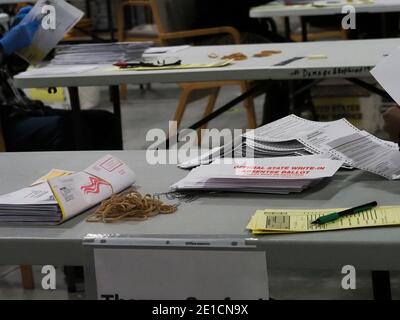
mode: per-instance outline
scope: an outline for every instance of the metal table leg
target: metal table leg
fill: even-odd
[[[374,300],[391,300],[392,298],[391,291],[390,276],[390,272],[388,271],[373,271],[371,272],[372,280],[373,292],[374,296]]]
[[[308,39],[307,34],[307,22],[305,17],[301,17],[300,20],[301,18],[301,24],[302,40],[303,42],[307,42]]]
[[[378,88],[372,84],[369,83],[364,81],[357,78],[346,78],[346,80],[369,91],[378,95],[385,99],[390,100],[388,101],[393,101],[393,100],[387,92],[383,90]]]
[[[114,23],[113,20],[112,8],[111,4],[111,0],[106,0],[107,9],[108,25],[110,33],[112,43],[113,42],[115,41]]]
[[[122,123],[121,110],[120,95],[119,86],[110,86],[110,90],[111,98],[113,104],[114,120],[114,128],[118,145],[118,150],[123,150],[123,144]]]
[[[289,17],[284,17],[285,34],[286,39],[289,41],[291,41],[291,32],[290,21]]]
[[[79,92],[78,87],[68,87],[69,94],[70,96],[70,100],[72,113],[72,117],[73,133],[75,145],[76,150],[82,150],[84,146],[83,147],[82,140],[82,123],[80,115],[80,111],[81,109],[80,105]]]
[[[80,115],[81,108],[80,107],[79,92],[77,87],[69,87],[68,90],[70,95],[72,115],[73,127],[74,143],[75,141],[76,150],[80,150],[84,149],[84,145],[82,143],[82,121]],[[110,89],[111,98],[113,102],[114,120],[113,129],[115,132],[117,143],[116,149],[120,150],[124,149],[123,148],[122,125],[121,120],[121,108],[120,99],[119,86],[111,86]]]
[[[384,38],[388,37],[387,26],[387,18],[386,20],[387,15],[386,13],[382,13],[380,14],[381,30],[381,36]]]

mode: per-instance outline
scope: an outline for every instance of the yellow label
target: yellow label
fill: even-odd
[[[33,100],[37,100],[49,102],[64,102],[65,100],[64,93],[64,89],[61,87],[57,88],[52,88],[51,90],[47,88],[37,88],[29,89],[28,91],[29,97]]]
[[[393,226],[400,225],[400,206],[380,206],[352,215],[346,216],[332,222],[320,225],[311,223],[322,216],[335,212],[343,211],[345,209],[318,209],[314,210],[310,209],[304,210],[273,209],[259,210],[253,215],[247,227],[255,234],[284,233],[311,232],[337,230],[372,227]]]

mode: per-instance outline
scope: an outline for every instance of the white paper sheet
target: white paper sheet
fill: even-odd
[[[19,76],[23,77],[28,76],[26,77],[45,76],[58,75],[77,74],[94,70],[100,67],[98,66],[100,65],[76,65],[74,66],[71,65],[67,66],[48,66],[41,68],[32,68],[21,74]]]
[[[281,142],[295,140],[302,134],[321,127],[327,124],[324,123],[312,121],[298,117],[293,114],[273,122],[249,132],[244,135],[245,137],[259,141],[274,142]]]
[[[41,184],[26,188],[7,194],[0,196],[0,205],[43,205],[47,204],[52,205],[54,204],[57,205],[57,202],[48,184],[44,183],[45,184]]]
[[[400,69],[400,46],[393,51],[386,57],[382,57],[382,60],[370,71],[373,76],[391,97],[395,100],[398,105],[400,105],[400,83],[399,79]]]
[[[32,43],[29,47],[17,52],[17,54],[31,64],[35,64],[43,60],[48,53],[63,39],[65,33],[69,31],[83,17],[84,13],[70,4],[62,0],[39,0],[32,9],[20,23],[27,23],[39,18],[43,17],[42,8],[47,5],[51,5],[55,8],[56,20],[56,29],[46,29],[40,26],[34,36]]]
[[[328,143],[341,137],[355,133],[361,131],[355,127],[346,120],[341,118],[339,121],[331,122],[324,126],[318,129],[312,131],[299,137],[297,140],[317,154],[327,153],[330,149]]]
[[[225,162],[216,161],[209,165],[205,165],[195,168],[183,179],[171,186],[171,190],[185,190],[189,189],[204,190],[216,190],[269,193],[279,193],[300,192],[322,178],[333,176],[343,163],[343,161],[335,160],[320,156],[303,156],[301,157],[286,157],[254,159],[220,159]]]
[[[330,153],[342,159],[346,159],[346,162],[355,167],[380,175],[389,179],[400,179],[400,151],[390,147],[384,143],[382,143],[375,139],[371,138],[371,135],[362,131],[334,140],[328,144],[331,148]]]
[[[170,54],[185,50],[185,49],[190,48],[190,45],[182,45],[180,46],[176,46],[158,47],[152,47],[146,50],[144,54],[146,55],[165,54]]]

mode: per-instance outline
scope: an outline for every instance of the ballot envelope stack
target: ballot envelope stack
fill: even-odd
[[[58,224],[62,219],[62,213],[60,207],[47,183],[44,183],[39,185],[28,187],[6,195],[0,196],[0,223],[15,223],[38,224]]]
[[[239,192],[260,193],[287,194],[295,192],[300,192],[316,184],[325,178],[333,176],[343,163],[343,161],[326,158],[314,155],[301,157],[287,157],[255,159],[249,159],[245,158],[239,159],[226,158],[218,160],[208,165],[202,165],[194,169],[183,179],[171,186],[171,190],[180,192],[191,191],[220,191]]]
[[[178,166],[185,168],[190,168],[211,162],[218,158],[229,157],[263,158],[284,157],[294,157],[310,155],[325,155],[333,159],[343,160],[343,168],[357,168],[377,174],[389,179],[400,179],[400,154],[398,145],[389,141],[382,140],[371,134],[355,127],[345,119],[327,122],[320,122],[304,119],[294,115],[290,115],[256,129],[247,132],[238,139],[220,148],[215,148],[199,157],[182,163]]]
[[[130,187],[135,181],[135,174],[125,163],[112,155],[106,155],[82,171],[76,172],[54,169],[33,183],[31,186],[0,196],[0,224],[6,224],[29,225],[57,225],[93,207],[102,201],[112,196],[113,193],[118,193]]]
[[[116,43],[94,44],[64,45],[57,47],[55,56],[52,60],[50,64],[59,65],[94,64],[112,64],[121,61],[137,62],[140,61],[145,51],[151,46],[152,42],[127,42],[125,43]]]

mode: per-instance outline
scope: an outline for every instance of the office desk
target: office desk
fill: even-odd
[[[380,39],[375,40],[335,41],[326,42],[292,43],[192,47],[173,54],[185,63],[197,63],[214,61],[207,56],[211,53],[215,53],[222,57],[227,54],[242,52],[248,56],[247,60],[235,62],[228,66],[217,68],[173,70],[135,71],[120,70],[112,66],[100,66],[95,70],[74,74],[69,73],[34,76],[22,73],[14,78],[17,86],[22,88],[37,87],[69,87],[72,111],[79,112],[80,106],[77,86],[110,86],[112,95],[121,149],[122,149],[122,137],[119,90],[118,85],[132,83],[130,84],[151,83],[155,82],[164,83],[193,82],[227,80],[317,80],[331,78],[346,78],[379,94],[386,95],[376,88],[356,79],[370,77],[369,70],[377,64],[385,55],[389,53],[400,44],[400,39]],[[265,92],[265,82],[257,85],[244,94],[189,127],[196,130],[249,96]],[[273,66],[278,63],[294,57],[303,57],[317,54],[324,54],[328,58],[314,60],[302,59],[289,63],[284,66]],[[252,56],[262,50],[281,50],[283,53],[264,58],[257,58]],[[294,97],[291,97],[291,105],[288,109],[292,108]],[[78,132],[75,137],[79,137]]]
[[[340,206],[345,207],[376,200],[382,205],[400,205],[400,189],[398,181],[389,181],[377,176],[361,171],[341,171],[331,179],[311,189],[299,194],[287,195],[228,194],[202,197],[192,202],[182,204],[177,212],[171,215],[160,215],[143,222],[126,222],[118,224],[85,223],[86,213],[55,227],[22,227],[0,226],[0,264],[67,265],[85,265],[85,260],[82,239],[89,233],[94,234],[115,233],[132,235],[136,237],[175,237],[192,238],[197,236],[206,237],[253,237],[246,231],[245,227],[253,213],[260,208],[332,208]],[[340,271],[343,265],[353,265],[358,270],[400,270],[400,260],[397,253],[400,249],[400,229],[391,227],[304,234],[257,236],[260,246],[265,249],[269,268],[305,268],[318,269],[325,268]],[[0,194],[11,192],[28,185],[51,168],[79,170],[101,157],[106,152],[66,152],[21,154],[6,153],[0,155],[0,180],[8,182],[0,184]],[[186,175],[187,171],[179,169],[174,165],[162,165],[150,166],[145,160],[145,151],[121,151],[112,153],[125,161],[137,174],[137,184],[142,192],[154,193],[167,191],[169,186]]]
[[[372,3],[345,3],[342,5],[335,5],[320,7],[314,6],[311,4],[295,5],[268,4],[255,7],[250,10],[250,17],[255,18],[279,17],[308,16],[318,16],[338,14],[342,14],[342,7],[346,5],[350,5],[354,7],[357,13],[375,13],[396,12],[400,11],[400,2],[395,0],[376,0]]]
[[[74,74],[56,74],[36,76],[31,76],[21,73],[15,77],[15,84],[20,88],[63,86],[68,87],[91,86],[114,86],[122,84],[136,84],[152,82],[165,83],[210,81],[229,80],[276,80],[317,79],[355,77],[365,78],[370,77],[369,70],[400,44],[400,38],[385,39],[317,42],[301,43],[280,43],[241,45],[205,46],[190,47],[171,55],[182,60],[182,64],[191,63],[207,63],[217,61],[208,57],[209,53],[215,53],[220,56],[240,52],[248,56],[248,60],[236,61],[226,67],[200,69],[136,71],[122,70],[112,66],[100,66],[95,70]],[[309,56],[314,54],[325,54],[328,59],[303,59],[292,62],[284,66],[273,66],[280,62],[295,57]],[[281,50],[283,53],[261,58],[252,57],[254,54],[263,50]],[[46,69],[42,69],[44,74]]]
[[[342,7],[346,5],[350,5],[354,7],[357,13],[382,13],[382,21],[378,23],[384,29],[385,20],[384,14],[392,12],[400,12],[400,2],[396,0],[376,0],[372,3],[367,3],[363,4],[357,3],[346,3],[342,5],[336,5],[321,7],[316,7],[311,4],[295,5],[269,4],[264,5],[252,8],[249,14],[251,18],[262,18],[281,17],[285,17],[285,33],[287,38],[290,39],[290,30],[289,17],[296,17],[319,16],[329,15],[342,14]],[[304,21],[302,21],[302,30],[303,40],[306,41],[306,25]],[[386,30],[382,30],[384,34]]]

